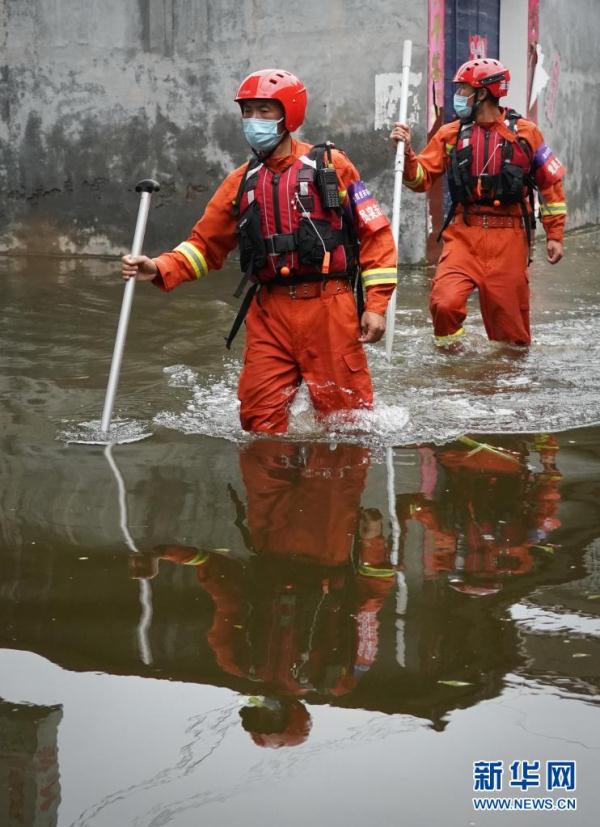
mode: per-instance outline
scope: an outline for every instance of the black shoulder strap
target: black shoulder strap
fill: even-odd
[[[457,132],[455,146],[458,146],[459,141],[464,137],[470,139],[473,129],[474,125],[474,121],[462,122],[462,120],[459,129]]]
[[[232,205],[232,212],[235,217],[239,216],[239,205],[246,186],[247,179],[250,172],[262,163],[257,157],[254,157],[249,160],[243,173],[237,193]]]
[[[460,180],[462,176],[461,170],[459,166],[458,151],[459,144],[462,138],[470,139],[473,129],[473,122],[463,123],[462,122],[457,133],[456,140],[451,154],[450,163],[452,168],[452,172],[456,181]]]
[[[506,113],[506,119],[510,130],[516,137],[518,142],[527,150],[527,154],[531,157],[531,153],[529,145],[524,139],[518,137],[517,121],[523,117],[513,109],[508,109]],[[503,161],[510,161],[512,157],[512,144],[505,139],[502,154]]]
[[[506,118],[508,121],[510,130],[517,136],[517,140],[525,150],[531,162],[533,161],[533,151],[529,143],[523,138],[518,137],[517,121],[523,117],[513,109],[509,109],[506,114]],[[529,182],[530,186],[531,188],[531,182]]]
[[[528,264],[532,262],[531,253],[533,238],[532,234],[536,227],[535,216],[534,193],[534,183],[531,175],[526,175],[526,181],[527,193],[530,206],[530,212],[527,211],[524,199],[520,204],[524,226],[526,231],[528,243],[529,253]],[[517,136],[517,121],[523,117],[513,109],[509,109],[506,114],[510,130]],[[532,155],[531,148],[525,140],[517,137],[518,142],[527,150],[528,155]]]
[[[464,138],[470,139],[474,125],[473,121],[462,122],[462,120],[456,134],[456,138],[453,146],[449,153],[451,157],[451,163],[456,163],[456,153],[460,140]]]
[[[333,166],[332,153],[333,148],[347,158],[347,154],[332,141],[325,141],[313,145],[307,156],[312,160],[316,160],[318,167],[325,165],[325,157],[327,157],[327,164]]]
[[[462,177],[461,171],[458,164],[458,145],[462,137],[470,138],[473,130],[474,123],[471,119],[470,121],[460,121],[459,129],[457,130],[455,142],[450,154],[450,162],[453,176],[455,181],[460,181]],[[456,213],[457,204],[453,200],[441,228],[435,241],[439,243],[444,231],[452,221]],[[466,201],[463,204],[465,223],[468,223],[467,214],[468,209]]]
[[[316,161],[317,169],[325,166],[325,156],[327,156],[327,163],[332,164],[331,150],[335,148],[335,144],[329,141],[325,141],[313,145],[307,156],[311,161]]]
[[[508,109],[506,113],[506,119],[509,123],[509,127],[512,132],[516,133],[517,129],[516,125],[518,120],[523,118],[523,116],[513,109]]]

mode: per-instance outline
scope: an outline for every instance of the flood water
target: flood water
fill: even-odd
[[[600,638],[600,341],[598,273],[599,231],[571,236],[565,262],[554,269],[540,261],[532,267],[533,345],[528,351],[488,343],[473,304],[465,349],[453,355],[433,350],[427,311],[427,275],[406,272],[399,288],[394,360],[387,366],[381,345],[368,349],[376,387],[376,408],[352,429],[334,421],[318,427],[301,390],[288,438],[253,440],[239,430],[235,390],[243,336],[228,355],[222,341],[235,314],[235,267],[165,296],[149,285],[137,285],[117,404],[116,416],[152,434],[141,442],[109,446],[67,444],[68,435],[100,416],[122,293],[114,261],[0,258],[3,310],[0,319],[0,517],[0,825],[58,827],[237,825],[424,825],[550,824],[593,825],[598,813]],[[576,811],[496,813],[475,811],[474,796],[576,801]],[[497,786],[480,787],[491,762],[503,771]]]

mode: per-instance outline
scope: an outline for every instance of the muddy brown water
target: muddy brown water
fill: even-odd
[[[600,571],[600,387],[597,280],[598,232],[570,237],[567,262],[556,269],[537,262],[532,271],[534,346],[527,352],[487,344],[473,304],[466,348],[452,357],[432,350],[426,307],[426,275],[408,272],[399,290],[395,360],[388,367],[378,346],[368,351],[377,390],[376,410],[354,431],[316,425],[301,391],[288,438],[250,440],[239,431],[235,387],[242,342],[226,355],[221,340],[234,315],[235,268],[167,295],[138,284],[117,401],[117,416],[141,424],[153,434],[142,442],[114,447],[67,445],[60,435],[100,415],[122,290],[112,261],[1,258],[0,377],[0,825],[153,825],[373,825],[596,824],[597,809]],[[472,798],[576,801],[576,812],[515,812],[477,812]],[[491,790],[473,790],[490,771],[491,763],[503,773]],[[550,784],[548,762],[573,762]]]

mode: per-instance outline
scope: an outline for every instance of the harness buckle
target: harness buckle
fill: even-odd
[[[302,290],[301,295],[295,294],[299,298],[311,298],[315,296],[317,292],[318,287],[313,283],[305,282],[301,284]]]
[[[322,289],[321,283],[309,282],[302,282],[298,284],[286,285],[288,293],[291,299],[308,299],[316,297]]]

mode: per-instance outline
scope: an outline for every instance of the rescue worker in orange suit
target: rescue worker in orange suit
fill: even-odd
[[[444,348],[458,342],[464,333],[467,299],[474,289],[478,289],[483,322],[489,339],[521,345],[530,344],[528,267],[535,219],[533,208],[533,188],[539,193],[541,219],[546,235],[547,260],[553,265],[562,259],[566,205],[562,182],[564,167],[546,144],[538,127],[512,110],[500,107],[499,99],[508,93],[510,73],[498,60],[478,58],[464,63],[455,74],[454,107],[458,118],[440,127],[423,151],[417,155],[412,148],[410,128],[397,123],[391,134],[393,141],[405,141],[404,185],[416,192],[425,192],[446,171],[452,205],[440,234],[444,244],[433,281],[430,302],[435,344]]]
[[[310,728],[309,714],[300,700],[314,694],[329,697],[347,694],[372,666],[378,652],[379,612],[395,582],[379,510],[359,507],[369,465],[369,451],[361,446],[339,446],[333,452],[327,443],[304,445],[259,440],[240,450],[241,470],[247,493],[247,509],[231,490],[245,547],[245,556],[224,550],[200,550],[194,547],[170,546],[159,548],[150,557],[150,576],[157,575],[159,559],[197,567],[198,581],[213,599],[214,614],[207,638],[220,668],[227,674],[257,683],[255,692],[241,712],[242,722],[257,744],[272,747],[302,743]],[[139,577],[140,555],[133,555],[131,563]]]
[[[476,597],[500,592],[504,577],[526,574],[534,568],[535,554],[553,549],[546,539],[560,524],[557,515],[560,499],[559,484],[562,477],[556,466],[556,457],[559,447],[555,437],[541,433],[535,438],[533,447],[538,453],[542,468],[541,472],[531,472],[525,465],[528,452],[524,445],[516,451],[496,448],[469,440],[462,444],[446,447],[436,452],[438,466],[444,473],[444,492],[436,499],[429,483],[428,490],[416,495],[402,495],[397,502],[399,520],[404,527],[412,520],[423,525],[423,570],[426,580],[446,576],[452,589]]]
[[[289,407],[302,380],[306,381],[316,413],[322,417],[334,412],[371,408],[373,397],[371,380],[363,344],[379,341],[385,329],[385,308],[396,283],[396,251],[389,223],[348,157],[328,144],[315,146],[293,139],[291,134],[303,124],[308,93],[298,78],[284,70],[269,69],[252,73],[243,81],[235,97],[241,109],[243,133],[255,156],[225,178],[187,239],[172,251],[154,258],[125,256],[122,261],[122,277],[151,280],[165,292],[221,268],[228,254],[239,244],[243,277],[236,295],[240,295],[246,282],[251,284],[228,340],[228,347],[245,314],[246,342],[238,390],[242,428],[249,431],[279,433],[287,431]],[[352,288],[358,266],[367,297],[359,321]]]

